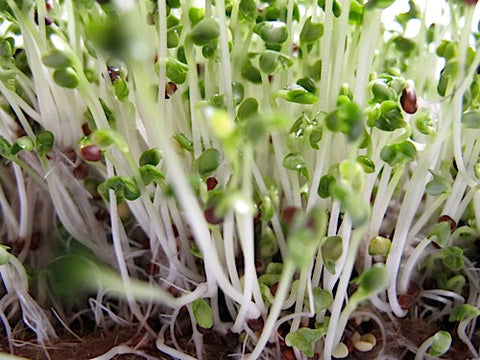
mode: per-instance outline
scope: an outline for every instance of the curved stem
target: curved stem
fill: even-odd
[[[284,264],[277,291],[275,296],[275,300],[271,308],[260,337],[257,342],[252,352],[244,358],[248,360],[256,360],[261,354],[270,337],[275,335],[273,331],[284,301],[287,295],[295,270],[295,266],[292,260],[287,259]]]
[[[340,280],[338,284],[336,295],[331,310],[331,315],[326,338],[325,339],[324,349],[323,353],[324,359],[330,359],[332,355],[332,352],[340,340],[342,334],[343,334],[347,319],[340,322],[343,304],[346,296],[351,274],[354,264],[358,247],[362,237],[366,230],[365,226],[360,228],[355,230],[354,229],[348,249],[345,263],[342,270]],[[354,310],[354,308],[350,308],[350,312]]]

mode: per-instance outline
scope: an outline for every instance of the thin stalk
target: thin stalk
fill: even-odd
[[[194,158],[198,158],[202,150],[201,147],[201,138],[198,120],[196,115],[195,106],[200,97],[199,98],[198,81],[198,77],[197,68],[194,56],[195,52],[193,44],[187,38],[185,45],[185,53],[187,61],[188,67],[188,76],[189,94],[190,116],[192,133],[193,149]]]
[[[376,42],[379,35],[381,20],[381,11],[374,9],[372,10],[366,10],[364,14],[364,22],[363,20],[364,27],[362,28],[359,46],[360,52],[360,56],[357,65],[357,69],[354,88],[353,92],[355,101],[362,106],[365,104],[366,93],[366,89],[370,72],[369,70],[373,59]]]
[[[246,360],[254,360],[258,358],[272,335],[274,335],[275,324],[282,309],[283,303],[287,296],[295,269],[295,265],[293,261],[286,258],[282,271],[274,302],[271,307],[266,321],[261,334],[252,352],[245,357]]]
[[[345,48],[347,36],[348,25],[350,5],[350,1],[344,1],[342,5],[342,12],[338,20],[337,25],[334,29],[335,41],[336,46],[335,47],[334,60],[334,64],[342,64],[350,61],[344,61],[346,53]],[[330,97],[328,105],[328,109],[332,108],[335,104],[336,99],[335,97],[339,94],[340,88],[342,84],[342,66],[334,66],[332,70],[332,77],[330,91],[331,96]]]
[[[342,269],[340,278],[333,304],[331,308],[331,315],[327,332],[326,338],[325,338],[323,355],[324,359],[330,359],[333,350],[340,340],[342,333],[343,335],[348,318],[341,317],[342,311],[342,307],[346,297],[351,275],[355,261],[358,247],[363,236],[366,230],[365,226],[364,226],[353,231],[347,253],[345,262]]]
[[[168,55],[167,42],[167,16],[166,1],[162,0],[157,1],[159,11],[158,20],[159,31],[158,32],[158,58],[159,64],[158,87],[158,93],[157,100],[159,109],[162,113],[162,118],[165,122],[166,118],[165,93],[165,89],[167,81],[166,76],[166,60]]]
[[[414,224],[409,232],[408,237],[413,239],[418,233],[426,224],[432,217],[432,216],[450,195],[448,194],[441,194],[429,205]]]
[[[386,264],[389,275],[388,297],[393,311],[397,316],[405,316],[405,311],[400,306],[397,299],[397,277],[404,248],[408,240],[407,235],[415,214],[411,209],[418,209],[422,196],[425,191],[426,182],[429,175],[428,170],[438,155],[439,148],[441,144],[440,140],[444,139],[445,129],[434,139],[430,143],[420,156],[418,164],[412,176],[400,209],[396,224],[395,230],[389,255],[387,259]]]
[[[319,110],[324,111],[330,111],[329,106],[331,103],[330,98],[334,98],[338,95],[329,93],[330,87],[330,74],[332,65],[331,62],[331,53],[333,26],[333,14],[332,10],[333,0],[325,0],[324,32],[322,43],[321,61],[322,59],[321,78],[319,88]]]
[[[324,273],[324,288],[329,291],[333,293],[333,290],[338,280],[344,276],[345,268],[350,275],[350,273],[346,267],[347,263],[349,260],[349,256],[356,256],[351,254],[351,247],[355,246],[355,253],[359,244],[352,243],[355,232],[356,231],[352,231],[352,224],[350,219],[348,216],[344,218],[341,227],[338,234],[342,239],[342,248],[343,248],[341,257],[337,261],[335,265],[335,274],[332,274],[328,271]]]
[[[304,307],[304,303],[305,293],[307,289],[307,284],[310,277],[311,266],[301,270],[300,274],[299,283],[296,296],[295,303],[295,308],[294,313],[297,314],[301,313]],[[290,332],[294,332],[298,329],[300,325],[301,317],[295,317],[292,322],[290,329]],[[311,316],[315,309],[311,308],[311,312],[307,316]],[[310,291],[309,298],[312,301],[312,295]]]
[[[224,222],[223,229],[223,233],[224,249],[226,260],[226,264],[230,280],[233,286],[239,290],[241,290],[240,280],[236,266],[235,259],[235,247],[233,234],[234,232],[234,215],[233,211],[229,211],[225,217]]]
[[[161,330],[159,334],[155,343],[156,346],[158,350],[176,358],[186,360],[198,360],[198,359],[183,352],[175,349],[165,344],[165,331],[168,326],[169,325],[164,325]]]
[[[193,311],[192,306],[193,305],[189,304],[185,307],[187,307],[190,319],[192,331],[192,335],[191,337],[193,341],[195,347],[196,355],[198,360],[203,360],[203,336],[199,331],[197,328],[197,324]]]
[[[228,28],[226,23],[225,8],[225,0],[216,0],[217,16],[219,22],[220,34],[219,36],[220,40],[220,61],[221,65],[220,78],[221,91],[226,95],[226,103],[229,114],[233,118],[235,117],[235,113],[232,89],[232,75],[230,65],[231,67],[227,34]]]
[[[415,248],[413,252],[410,255],[408,259],[401,272],[398,282],[398,289],[399,293],[403,294],[407,293],[409,284],[410,284],[410,280],[412,273],[416,270],[415,266],[418,262],[422,256],[427,246],[431,244],[431,240],[428,238],[424,238]]]
[[[8,234],[14,234],[15,237],[18,236],[20,230],[18,221],[5,195],[3,188],[0,183],[0,206],[5,223],[9,229]]]
[[[135,302],[130,278],[125,259],[122,242],[120,231],[120,221],[117,210],[117,204],[115,192],[110,189],[109,191],[110,213],[111,227],[113,243],[116,257],[118,265],[124,286],[125,295],[133,313],[139,319],[143,318],[139,305]],[[108,175],[113,176],[113,167],[107,162]]]
[[[239,236],[244,258],[244,282],[243,286],[244,290],[244,301],[239,311],[232,330],[236,332],[245,326],[246,306],[253,295],[256,303],[262,313],[267,312],[260,292],[259,284],[256,276],[255,261],[255,251],[253,221],[253,214],[247,210],[242,212],[237,209],[236,216]],[[253,161],[253,149],[248,145],[244,147],[242,170],[242,192],[245,198],[250,200],[252,196],[251,177],[251,165]]]
[[[480,356],[478,351],[473,344],[471,340],[467,335],[466,332],[466,328],[467,326],[470,322],[470,320],[463,320],[465,321],[460,321],[460,322],[457,329],[457,334],[460,340],[465,344],[466,344],[470,352],[473,356],[475,358],[479,358]]]

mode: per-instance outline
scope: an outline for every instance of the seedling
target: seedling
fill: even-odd
[[[475,318],[480,315],[480,310],[476,307],[469,304],[462,304],[454,309],[451,313],[448,320],[452,322],[456,321],[460,321],[457,328],[457,335],[468,347],[473,356],[478,356],[478,351],[472,343],[466,333],[466,329],[469,323]]]
[[[440,331],[430,337],[422,343],[415,357],[415,360],[419,360],[423,358],[428,349],[428,355],[436,358],[441,356],[445,354],[449,349],[452,341],[450,333],[444,331]]]
[[[376,338],[373,334],[369,333],[365,334],[362,335],[357,332],[355,332],[352,336],[351,340],[355,349],[361,352],[366,352],[371,351],[376,344]]]

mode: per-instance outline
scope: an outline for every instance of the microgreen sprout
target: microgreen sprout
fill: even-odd
[[[442,330],[437,332],[437,333],[425,340],[419,348],[417,353],[414,359],[418,360],[423,358],[427,349],[428,349],[428,355],[436,358],[441,356],[445,354],[449,350],[451,343],[452,339],[450,333]]]
[[[463,304],[453,309],[449,316],[449,321],[453,322],[458,320],[459,322],[457,329],[457,334],[460,339],[468,346],[469,350],[474,357],[478,357],[478,351],[472,343],[466,333],[466,329],[469,323],[475,318],[480,315],[480,310],[476,307],[469,304]]]
[[[361,352],[366,352],[371,351],[376,344],[376,338],[373,334],[369,333],[365,334],[362,335],[357,332],[355,332],[352,336],[352,342],[355,349]]]

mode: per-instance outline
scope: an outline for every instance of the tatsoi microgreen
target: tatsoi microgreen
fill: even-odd
[[[321,246],[322,258],[324,263],[327,270],[333,274],[335,274],[335,262],[339,259],[343,252],[342,242],[342,238],[339,236],[331,236],[326,238],[323,242]]]
[[[211,148],[205,150],[196,161],[199,173],[202,177],[206,177],[214,173],[219,166],[222,160],[222,154],[217,149]]]
[[[190,34],[192,40],[194,44],[200,46],[204,46],[209,44],[213,41],[219,37],[219,25],[217,21],[211,18],[206,18],[199,21],[192,30]]]
[[[120,100],[123,100],[127,98],[129,94],[129,90],[128,85],[126,81],[120,78],[116,80],[115,80],[113,84],[115,96]]]
[[[288,36],[288,30],[285,23],[278,21],[265,21],[256,25],[253,30],[256,33],[268,44],[280,44],[286,41]]]
[[[374,265],[368,270],[363,273],[354,281],[358,286],[356,293],[351,297],[351,301],[356,305],[369,297],[374,295],[379,292],[387,286],[388,279],[387,276],[387,271],[384,265],[380,263]]]
[[[465,358],[480,358],[472,320],[478,316],[479,283],[475,281],[480,223],[480,63],[477,0],[436,1],[434,8],[413,0],[405,0],[403,13],[390,14],[395,24],[381,23],[393,0],[328,0],[94,1],[4,1],[0,1],[0,195],[1,220],[0,277],[4,284],[0,300],[9,311],[2,319],[12,354],[21,334],[10,329],[30,329],[40,345],[55,339],[58,325],[45,308],[61,315],[66,327],[91,323],[93,315],[99,328],[116,323],[119,329],[133,318],[154,327],[159,357],[179,358],[240,357],[245,359],[354,357],[362,352],[385,357],[444,357],[461,352]],[[421,340],[391,333],[402,322],[420,321],[429,332]],[[445,19],[431,24],[433,10],[440,10]],[[456,329],[456,337],[441,327],[451,321]],[[117,352],[139,350],[115,347],[101,358]]]
[[[332,10],[333,14],[335,17],[339,17],[341,14],[341,7],[340,3],[336,0],[333,0],[332,3]],[[318,0],[318,6],[320,6],[325,12],[325,8],[326,0]]]
[[[182,133],[178,133],[174,135],[173,136],[173,137],[179,146],[185,150],[189,152],[192,152],[193,150],[193,144],[191,140],[187,138],[188,137],[184,134]]]
[[[451,341],[451,334],[445,331],[438,331],[434,336],[432,340],[432,344],[428,354],[431,356],[437,357],[441,356],[447,352],[450,347]]]
[[[23,136],[16,140],[14,144],[12,145],[11,152],[12,155],[15,155],[22,150],[30,151],[34,149],[34,142],[29,137],[25,136]]]
[[[188,66],[183,62],[176,59],[172,57],[167,58],[166,67],[166,74],[168,78],[172,81],[177,84],[181,84],[185,82],[186,78],[186,74],[188,70]]]
[[[254,0],[241,0],[239,4],[239,10],[240,14],[244,20],[249,21],[253,21],[256,19],[257,15],[257,6]]]
[[[259,105],[257,100],[254,98],[246,98],[240,105],[237,112],[237,116],[240,120],[244,120],[251,116],[257,114]]]
[[[316,41],[323,35],[324,27],[322,23],[316,23],[312,22],[312,17],[308,17],[305,23],[300,34],[300,41],[304,43],[308,44],[312,43]]]
[[[388,239],[382,236],[376,236],[370,240],[368,250],[370,255],[373,256],[387,256],[390,250],[391,246],[391,241]]]
[[[446,179],[439,174],[433,174],[433,178],[426,186],[426,190],[427,194],[435,196],[445,193],[450,192],[451,188],[450,184],[447,179]]]
[[[306,89],[300,85],[296,84],[290,84],[284,89],[278,92],[278,96],[289,102],[301,104],[315,104],[318,100],[318,96],[310,92]]]
[[[151,182],[155,182],[159,184],[164,180],[164,176],[155,166],[150,164],[148,164],[140,166],[139,171],[140,171],[140,175],[145,185],[147,185],[151,183]]]
[[[306,356],[311,357],[315,354],[313,350],[316,340],[317,341],[324,336],[326,332],[326,328],[317,329],[301,328],[294,332],[289,333],[285,338],[286,344],[290,346],[294,346],[302,351]]]
[[[430,231],[428,232],[427,237],[436,243],[441,247],[442,247],[446,246],[448,241],[450,237],[450,229],[451,231],[450,224],[447,222],[441,222],[431,227]]]
[[[35,147],[37,152],[40,156],[44,156],[50,152],[53,148],[54,144],[54,136],[52,132],[48,131],[41,131],[37,136],[35,140]]]
[[[213,326],[213,313],[211,308],[209,304],[203,299],[198,299],[193,302],[192,307],[193,313],[196,320],[201,327],[208,329]]]
[[[4,245],[1,245],[0,248],[0,266],[2,265],[6,265],[10,260],[10,254],[8,251],[8,247]]]
[[[98,146],[103,149],[105,149],[111,146],[115,146],[119,148],[122,152],[127,153],[129,150],[128,145],[122,135],[114,130],[106,129],[98,129],[92,133],[91,138],[92,143]]]
[[[42,62],[47,66],[53,68],[64,69],[73,65],[73,62],[69,55],[59,50],[53,50],[52,52],[42,57]]]
[[[449,321],[454,322],[459,321],[457,332],[458,337],[467,345],[471,353],[478,354],[478,352],[475,348],[470,339],[466,333],[466,328],[469,322],[480,315],[480,310],[476,307],[470,304],[463,304],[458,306],[452,310],[449,317]]]
[[[480,310],[477,308],[469,304],[464,304],[455,308],[451,313],[449,319],[449,321],[461,321],[470,320],[480,315]]]
[[[260,70],[266,74],[271,74],[275,73],[278,69],[285,69],[293,65],[293,62],[286,56],[276,51],[271,50],[267,50],[260,56],[259,60]]]
[[[0,155],[5,158],[9,158],[11,154],[12,145],[8,142],[9,141],[2,136],[0,138]]]
[[[77,74],[74,69],[70,67],[65,67],[67,68],[63,68],[55,70],[53,74],[53,77],[55,81],[59,86],[71,89],[77,88],[80,83],[80,81]]]
[[[318,288],[314,288],[312,292],[314,301],[314,305],[315,313],[319,313],[322,310],[329,309],[333,301],[332,296],[327,290],[317,287]]]
[[[142,166],[147,165],[151,165],[156,166],[160,161],[162,156],[160,150],[156,148],[152,148],[143,152],[139,160],[139,165]]]
[[[108,179],[102,184],[99,187],[99,192],[103,195],[105,199],[109,199],[109,194],[108,190],[113,190],[115,193],[118,201],[120,201],[124,198],[131,201],[136,200],[140,195],[140,191],[137,185],[133,179],[126,177],[115,176]]]

